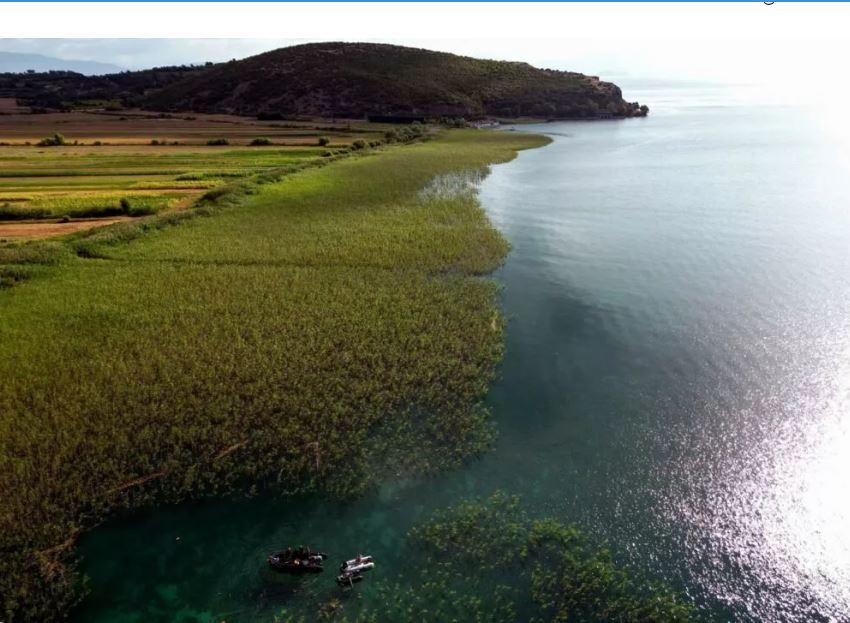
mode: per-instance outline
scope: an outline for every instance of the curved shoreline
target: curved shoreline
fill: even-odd
[[[361,620],[434,621],[478,619],[509,622],[528,619],[551,620],[564,606],[607,621],[627,612],[663,616],[670,621],[690,621],[690,607],[681,597],[660,586],[646,594],[642,577],[619,566],[583,532],[538,508],[530,512],[526,503],[534,503],[534,494],[523,486],[517,488],[505,470],[495,467],[507,458],[502,443],[480,459],[434,478],[400,478],[395,474],[383,474],[381,485],[346,503],[324,495],[278,499],[271,493],[249,501],[221,501],[161,510],[154,514],[107,525],[82,543],[96,591],[79,620],[108,621],[120,616],[166,621],[175,611],[200,619],[279,620],[294,623],[314,620],[317,611],[342,623]],[[285,544],[302,542],[320,545],[336,558],[356,548],[374,555],[380,569],[358,588],[355,600],[343,598],[329,577],[293,583],[257,571],[266,552]],[[492,576],[480,568],[500,569],[503,549],[483,545],[503,542],[509,532],[519,539],[506,549],[518,553],[531,548],[510,564],[525,569],[540,567],[534,576],[565,598],[552,610],[524,588],[530,579],[524,571],[504,576],[509,567]],[[478,177],[448,174],[427,187],[430,197],[461,196]],[[522,410],[506,410],[488,396],[488,405],[502,414],[492,422],[501,429],[510,423],[505,434],[512,436]],[[562,567],[546,555],[539,561],[535,543],[550,552],[569,552],[575,566]],[[137,557],[125,544],[138,539],[155,544],[156,556]],[[617,588],[607,583],[595,584],[574,578],[591,576],[590,569],[607,568],[606,577],[616,578]],[[479,561],[479,570],[457,586],[450,570],[466,575],[469,557]],[[141,569],[138,580],[125,575],[129,555]],[[499,493],[489,498],[495,487],[521,492],[523,500]],[[556,589],[560,578],[573,578],[570,590]],[[202,557],[193,566],[192,552]],[[192,576],[181,579],[187,567]],[[214,571],[227,567],[227,575]],[[503,274],[494,276],[502,285]]]
[[[55,510],[51,533],[37,534],[46,526],[35,506],[40,499],[66,514],[68,527],[93,524],[116,511],[189,497],[240,491],[244,479],[353,494],[385,469],[414,473],[446,469],[489,444],[485,412],[479,405],[501,351],[501,328],[493,324],[495,285],[461,276],[486,273],[500,263],[507,246],[476,203],[465,199],[424,202],[413,194],[438,173],[510,159],[517,149],[544,142],[536,137],[475,131],[449,133],[435,141],[348,160],[285,178],[223,212],[107,248],[99,260],[62,260],[39,279],[14,288],[0,309],[5,344],[18,342],[27,369],[7,372],[0,395],[15,415],[30,409],[26,438],[15,438],[14,417],[1,421],[5,456],[22,456],[14,473],[8,460],[0,472],[2,489],[33,492],[12,500],[12,512],[31,519],[25,526],[5,517],[6,549],[22,538],[34,544],[4,560],[8,618],[15,614],[15,584],[41,596],[34,610],[17,610],[23,618],[56,618],[71,605],[73,576],[66,573],[67,548],[55,549],[64,531]],[[56,426],[80,426],[82,413],[88,414],[81,430],[66,429],[77,462],[56,464],[48,471],[25,457],[42,456],[35,444],[49,441],[57,458],[66,453],[55,441]],[[307,406],[305,416],[271,419],[266,397],[236,389],[266,376],[256,387],[284,387],[280,400]],[[289,393],[293,371],[330,365],[312,399]],[[286,450],[275,439],[325,439],[321,453]],[[301,327],[297,331],[275,320],[281,309],[292,308],[292,292],[310,293],[289,321]],[[266,291],[267,302],[255,308],[251,294],[284,277],[285,297]],[[47,418],[19,400],[34,391],[57,396],[44,402]],[[327,394],[340,396],[344,426],[320,420],[335,409]],[[191,323],[162,315],[164,303],[191,312]],[[90,393],[115,376],[105,401]],[[377,466],[364,459],[369,451],[384,456],[386,465]],[[370,363],[372,378],[345,369]],[[48,373],[45,347],[69,354],[52,359]],[[273,347],[280,339],[298,354],[298,359]],[[33,328],[31,310],[38,310],[48,322]],[[94,314],[107,314],[98,328],[84,321]],[[205,379],[233,378],[217,391]],[[90,355],[86,362],[70,356],[82,346]],[[382,435],[362,435],[384,419]],[[181,438],[196,447],[188,453],[173,443]],[[313,326],[320,331],[305,344],[302,332]],[[71,317],[83,321],[72,334],[65,330]],[[326,383],[341,373],[349,379],[333,388]],[[131,437],[117,437],[124,425],[136,430]],[[273,342],[244,341],[268,333]],[[339,461],[358,469],[338,474]],[[149,367],[150,356],[167,366]],[[172,300],[161,298],[164,281]],[[338,314],[350,318],[345,326],[337,323]],[[415,429],[397,424],[420,420]],[[239,448],[222,456],[221,448]],[[418,402],[426,409],[408,410]]]

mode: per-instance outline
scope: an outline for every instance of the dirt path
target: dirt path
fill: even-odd
[[[67,222],[47,221],[0,222],[0,239],[48,238],[100,227],[127,220],[133,217],[120,216],[97,219],[80,219]]]

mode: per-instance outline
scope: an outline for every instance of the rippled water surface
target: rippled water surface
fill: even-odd
[[[501,432],[497,450],[467,469],[427,482],[390,482],[374,494],[344,506],[308,498],[185,505],[114,522],[86,537],[81,548],[94,593],[77,618],[99,621],[208,620],[251,621],[333,590],[329,577],[288,584],[265,576],[264,553],[286,543],[311,542],[335,552],[369,551],[379,559],[378,573],[390,575],[404,563],[404,534],[420,517],[465,495],[503,489],[522,494],[530,509],[580,523],[623,562],[687,591],[709,619],[753,621],[850,621],[850,153],[838,127],[803,109],[754,106],[731,97],[727,90],[640,93],[654,110],[649,119],[618,122],[562,123],[521,128],[550,134],[555,142],[495,168],[480,186],[481,202],[515,248],[497,277],[504,285],[503,308],[510,319],[503,371],[489,398]],[[474,172],[457,187],[463,190],[478,177]],[[425,192],[457,192],[451,184]]]

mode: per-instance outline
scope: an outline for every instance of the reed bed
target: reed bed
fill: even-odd
[[[501,356],[503,324],[496,305],[497,286],[477,276],[496,268],[509,248],[471,195],[429,197],[420,193],[434,177],[510,159],[517,150],[543,144],[544,139],[527,135],[457,130],[430,142],[359,153],[323,167],[278,169],[264,177],[209,190],[194,210],[111,227],[63,242],[0,247],[0,266],[14,286],[0,290],[0,500],[0,611],[8,622],[60,619],[84,593],[74,570],[74,537],[116,513],[201,496],[243,494],[261,487],[283,492],[314,490],[342,496],[354,495],[389,474],[422,473],[454,466],[488,447],[494,434],[481,402]]]

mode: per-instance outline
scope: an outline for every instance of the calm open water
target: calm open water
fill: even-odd
[[[711,621],[850,621],[850,150],[841,127],[819,112],[780,106],[755,106],[734,90],[715,88],[668,89],[629,94],[654,108],[650,118],[619,122],[561,123],[521,128],[551,134],[555,143],[494,168],[479,191],[483,204],[515,248],[497,278],[504,283],[503,308],[510,320],[501,377],[488,397],[501,432],[497,450],[465,469],[428,482],[389,482],[377,492],[346,505],[310,498],[189,504],[112,522],[82,540],[81,550],[94,594],[76,614],[79,621],[253,621],[336,593],[331,573],[292,584],[269,577],[263,566],[266,552],[289,543],[312,543],[341,557],[361,551],[375,554],[380,566],[358,589],[368,600],[370,580],[406,565],[403,536],[416,521],[468,494],[489,494],[497,488],[522,494],[530,510],[577,522],[625,564],[686,591]]]

